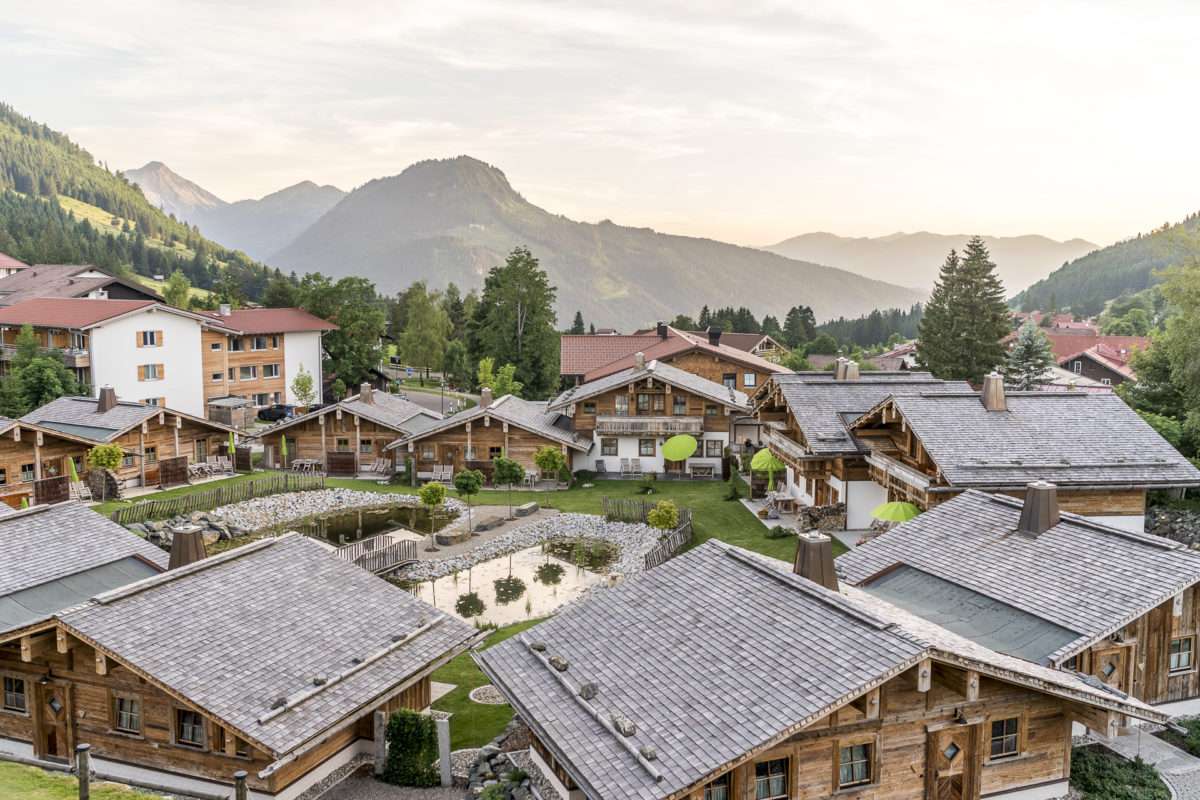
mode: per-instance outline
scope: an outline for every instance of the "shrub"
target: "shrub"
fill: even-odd
[[[1177,723],[1186,729],[1187,733],[1181,735],[1167,729],[1157,732],[1156,736],[1184,750],[1194,756],[1200,755],[1200,719],[1177,720]]]
[[[401,786],[428,787],[440,785],[440,774],[432,765],[437,761],[438,753],[436,723],[432,716],[418,713],[407,709],[400,709],[389,714],[385,732],[388,748],[383,774],[383,781]]]
[[[729,480],[727,482],[728,487],[725,495],[723,499],[727,501],[736,501],[741,499],[740,491],[736,481],[736,475],[731,475]]]
[[[651,472],[643,475],[639,483],[639,492],[642,494],[651,494],[656,481],[656,474]]]
[[[1141,761],[1131,762],[1110,753],[1083,747],[1075,747],[1072,752],[1070,785],[1081,795],[1082,800],[1169,800],[1170,794],[1154,766]]]
[[[749,473],[751,469],[751,464],[753,457],[753,453],[743,452],[740,456],[740,471],[744,473]]]
[[[527,771],[520,769],[515,769],[508,773],[508,781],[513,784],[520,785],[523,781],[529,777],[529,775]]]
[[[572,481],[572,475],[569,469],[564,466],[558,471],[558,482],[570,485]]]
[[[498,783],[484,788],[479,796],[480,800],[506,800],[508,795],[508,791],[504,785]]]
[[[574,476],[575,480],[580,483],[590,483],[595,481],[597,477],[597,473],[592,470],[582,469],[575,471]]]
[[[678,525],[679,514],[675,504],[670,500],[662,500],[648,514],[647,522],[652,527],[664,531],[673,531]]]
[[[461,616],[465,618],[469,618],[478,616],[482,614],[486,608],[484,603],[477,593],[472,592],[460,596],[456,602],[456,612]]]
[[[521,597],[525,593],[526,587],[522,579],[511,576],[506,578],[496,579],[494,582],[494,588],[496,595],[496,602],[501,605],[506,605]]]
[[[785,526],[777,525],[765,530],[764,536],[768,539],[772,540],[786,538],[790,536],[796,535],[796,531],[783,527]]]

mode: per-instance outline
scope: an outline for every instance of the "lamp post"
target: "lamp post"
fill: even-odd
[[[445,413],[444,406],[444,399],[445,383],[444,379],[440,381],[440,410],[443,415]]]

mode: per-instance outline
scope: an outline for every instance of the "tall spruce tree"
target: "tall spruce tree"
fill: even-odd
[[[582,335],[586,332],[584,319],[580,311],[577,310],[570,332],[572,335]]]
[[[1021,327],[999,370],[1009,387],[1022,391],[1035,390],[1042,381],[1045,374],[1055,363],[1051,342],[1033,321],[1030,317]]]
[[[969,240],[962,258],[952,249],[943,265],[919,326],[918,364],[939,378],[980,384],[984,376],[1003,362],[1005,351],[999,340],[1011,331],[1003,295],[1003,289],[983,240],[976,235]]]

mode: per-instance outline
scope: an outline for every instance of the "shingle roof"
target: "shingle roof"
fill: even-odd
[[[127,278],[115,275],[89,265],[49,265],[39,264],[0,279],[0,304],[7,306],[38,298],[85,298],[93,291],[115,284],[119,284],[142,294],[148,300],[162,300],[161,296],[152,289]],[[101,273],[95,277],[78,277],[84,273]]]
[[[113,300],[66,298],[43,298],[39,297],[14,304],[0,309],[0,324],[17,325],[54,326],[68,328],[87,328],[107,320],[132,312],[156,306],[168,308],[152,300]],[[21,277],[20,273],[10,277]]]
[[[62,625],[94,641],[120,661],[174,691],[279,758],[362,712],[366,706],[445,655],[463,651],[476,636],[476,629],[333,554],[314,541],[295,534],[248,545],[96,598],[94,603],[61,616]],[[304,701],[298,695],[315,688],[314,676],[326,675],[327,687]],[[288,698],[288,708],[272,716],[272,707],[279,698]]]
[[[578,335],[566,334],[561,337],[560,354],[560,375],[583,375],[618,359],[643,350],[659,341],[659,337],[655,334],[625,335]]]
[[[1023,488],[1028,482],[1045,479],[1061,486],[1113,484],[1143,486],[1200,485],[1200,472],[1121,399],[1115,395],[1080,392],[1009,392],[1006,397],[1007,411],[988,412],[975,392],[910,394],[893,398],[894,405],[951,486],[1010,487]]]
[[[928,391],[961,391],[970,389],[965,383],[942,381],[925,372],[902,372],[863,372],[859,380],[834,380],[832,372],[813,372],[773,374],[771,379],[778,387],[805,437],[811,451],[816,454],[855,452],[859,449],[847,430],[841,414],[858,414],[866,412],[889,396]]]
[[[314,331],[337,330],[338,326],[298,308],[260,308],[233,310],[228,316],[217,312],[200,312],[215,325],[244,334],[259,334]]]
[[[60,397],[20,417],[21,422],[38,424],[44,427],[99,440],[110,441],[134,426],[161,413],[177,415],[224,432],[234,430],[220,423],[186,414],[166,407],[120,400],[112,409],[101,414],[97,410],[99,402],[96,398],[73,397]]]
[[[7,621],[0,628],[9,629],[35,621],[27,617],[15,623],[20,610],[6,606],[4,597],[135,556],[165,569],[168,561],[167,554],[121,526],[77,503],[43,505],[0,516],[0,541],[3,545],[4,556],[0,561],[0,619]],[[57,611],[80,599],[74,589],[55,589],[46,600],[62,597],[63,603],[51,611]]]
[[[582,603],[568,607],[533,630],[476,654],[478,664],[592,799],[658,799],[691,786],[732,761],[818,719],[831,708],[892,677],[937,650],[980,661],[1007,675],[1040,681],[1043,688],[1114,708],[1126,701],[1088,686],[1074,676],[997,654],[940,631],[916,633],[883,614],[792,574],[787,564],[712,540],[653,570],[636,575]],[[601,726],[583,704],[607,721],[612,713],[626,714],[636,726],[634,736],[620,737]],[[652,745],[658,758],[642,765],[626,747]],[[568,670],[559,674],[542,661],[553,653],[567,658]],[[591,681],[599,686],[595,699],[580,703],[578,687]],[[1141,715],[1156,715],[1134,700],[1127,705]],[[528,647],[535,641],[547,647],[540,656]],[[924,621],[905,618],[918,631]]]
[[[589,450],[593,443],[591,439],[577,435],[571,428],[570,419],[555,411],[548,410],[546,401],[530,401],[511,395],[505,395],[484,408],[480,406],[455,414],[419,431],[414,432],[388,445],[387,450],[466,423],[487,416],[510,423],[529,431],[585,452]]]
[[[404,435],[427,429],[441,419],[441,415],[396,395],[377,389],[372,389],[373,403],[363,403],[359,394],[331,405],[281,422],[257,433],[258,437],[275,433],[314,418],[336,412],[339,408],[345,413],[354,414]]]
[[[1200,580],[1200,555],[1173,541],[1104,525],[1101,520],[1063,512],[1060,523],[1035,538],[1016,534],[1022,502],[1009,497],[969,490],[836,559],[837,571],[852,584],[861,584],[892,565],[905,564],[1078,633],[1078,638],[1066,648],[1042,655],[1071,654]]]
[[[657,361],[650,361],[641,369],[634,367],[570,388],[550,403],[548,408],[552,410],[559,409],[588,397],[596,396],[628,383],[650,376],[676,387],[744,411],[749,409],[747,395],[739,390],[734,390],[691,373]]]

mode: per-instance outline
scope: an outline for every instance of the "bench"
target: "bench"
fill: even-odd
[[[539,508],[538,502],[529,502],[515,508],[514,513],[516,517],[525,517],[533,514],[537,512]]]
[[[484,519],[475,525],[475,531],[488,531],[496,528],[504,524],[504,518],[497,516],[492,516]]]
[[[460,530],[458,531],[437,533],[434,537],[437,545],[445,547],[464,543],[470,540],[471,534],[470,530]]]

